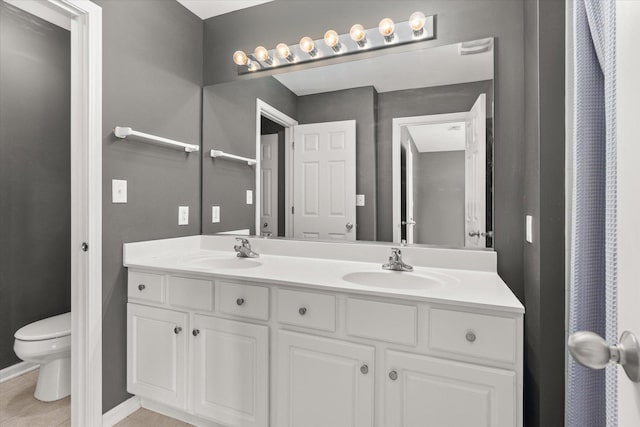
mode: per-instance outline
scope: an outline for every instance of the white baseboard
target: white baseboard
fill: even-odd
[[[210,421],[201,418],[178,409],[167,406],[166,405],[142,398],[141,401],[141,406],[146,409],[175,419],[199,427],[224,427],[223,425]],[[106,424],[102,426],[106,427]]]
[[[103,414],[103,418],[102,427],[112,427],[136,411],[141,407],[140,399],[138,396],[134,396],[118,405],[107,412]]]
[[[24,361],[0,370],[0,383],[7,381],[16,377],[24,374],[37,368],[40,365],[33,363]]]

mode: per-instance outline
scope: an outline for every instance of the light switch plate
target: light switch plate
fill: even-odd
[[[189,207],[187,206],[179,206],[178,219],[178,225],[188,225],[189,223]]]
[[[365,206],[365,195],[363,194],[357,194],[356,197],[356,206]]]
[[[250,205],[253,204],[253,191],[251,190],[247,190],[246,193],[246,204]]]
[[[218,206],[212,206],[212,223],[219,223],[220,221],[220,207]]]
[[[112,179],[112,203],[127,203],[127,180],[120,180]]]
[[[533,227],[532,216],[527,214],[526,219],[526,241],[529,243],[533,243]]]

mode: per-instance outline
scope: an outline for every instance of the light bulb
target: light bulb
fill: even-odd
[[[366,35],[365,30],[363,26],[359,24],[356,24],[351,27],[350,31],[350,35],[351,39],[357,43],[359,47],[363,47],[366,43]]]
[[[303,52],[308,53],[311,57],[315,57],[317,53],[317,49],[315,48],[315,44],[313,40],[309,37],[306,37],[306,36],[301,39],[299,44],[300,48]]]
[[[261,46],[257,46],[254,51],[254,55],[258,60],[269,64],[271,63],[271,59],[269,55],[268,51],[265,47]]]
[[[246,65],[250,62],[245,52],[239,50],[233,53],[233,61],[238,65]]]
[[[324,36],[324,40],[327,45],[328,46],[333,48],[335,46],[339,43],[339,37],[336,31],[332,30],[328,30],[325,34]]]
[[[339,36],[337,32],[333,30],[329,30],[325,33],[324,38],[324,40],[327,45],[328,46],[332,48],[334,52],[338,53],[341,49],[341,44],[339,40]]]
[[[294,58],[290,51],[288,46],[283,43],[281,43],[276,46],[276,50],[278,54],[281,58],[286,59],[288,62],[292,62]]]
[[[394,32],[394,21],[389,18],[385,18],[380,21],[380,22],[378,27],[380,34],[386,37],[392,36]]]
[[[409,24],[413,31],[415,36],[420,36],[423,32],[423,28],[426,22],[426,18],[423,12],[417,11],[412,14],[409,19]]]

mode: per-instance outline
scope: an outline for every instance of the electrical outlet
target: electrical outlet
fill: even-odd
[[[250,205],[253,204],[253,191],[251,190],[247,190],[246,193],[246,204]]]
[[[120,180],[112,179],[112,203],[127,203],[127,180]]]
[[[179,206],[178,219],[178,225],[188,225],[189,223],[189,207],[187,206]]]
[[[219,223],[220,221],[220,206],[212,206],[212,223]]]
[[[357,194],[356,197],[356,206],[365,206],[365,195],[363,194]]]

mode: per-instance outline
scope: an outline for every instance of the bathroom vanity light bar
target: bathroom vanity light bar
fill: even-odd
[[[200,147],[197,145],[189,144],[165,138],[141,132],[133,130],[131,127],[122,127],[116,126],[113,131],[116,137],[124,139],[129,136],[135,136],[159,143],[184,149],[187,153],[199,151]]]
[[[216,150],[212,149],[209,155],[213,158],[223,158],[245,162],[251,167],[257,163],[256,159],[253,159],[230,154],[220,150]]]
[[[435,15],[426,16],[421,12],[414,12],[407,21],[395,23],[389,18],[382,19],[376,28],[365,29],[362,25],[356,24],[351,27],[349,33],[339,34],[333,30],[328,30],[322,39],[313,39],[307,36],[303,37],[298,44],[292,45],[281,43],[271,50],[267,49],[263,46],[256,47],[253,53],[249,54],[239,50],[233,54],[233,60],[238,67],[238,74],[244,74],[272,69],[324,59],[328,59],[336,56],[356,53],[423,41],[435,39]]]

